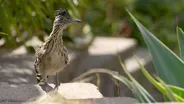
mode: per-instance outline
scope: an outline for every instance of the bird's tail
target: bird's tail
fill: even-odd
[[[42,85],[43,85],[47,82],[45,82],[45,78],[41,77],[43,76],[41,75],[35,65],[36,78],[37,82],[37,84]]]
[[[37,84],[39,84],[42,80],[43,79],[41,75],[38,71],[39,70],[35,69],[36,75]]]

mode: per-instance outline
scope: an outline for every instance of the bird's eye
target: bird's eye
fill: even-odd
[[[56,16],[61,15],[61,13],[60,12],[56,12]]]
[[[66,11],[64,9],[64,11],[59,14],[61,15],[66,15]]]

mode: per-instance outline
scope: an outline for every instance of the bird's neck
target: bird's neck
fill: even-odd
[[[62,37],[62,31],[63,31],[62,27],[61,27],[57,25],[58,26],[53,26],[52,32],[51,33],[49,37],[50,39],[55,41],[58,42],[63,42]]]

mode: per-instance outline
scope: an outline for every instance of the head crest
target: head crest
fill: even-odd
[[[55,16],[69,16],[70,18],[70,16],[67,9],[59,8],[61,9],[56,10],[56,12]]]

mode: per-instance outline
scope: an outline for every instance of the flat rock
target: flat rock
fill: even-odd
[[[17,86],[13,85],[9,85],[8,83],[1,83],[0,86],[0,93],[1,91],[0,98],[0,104],[123,104],[121,103],[128,104],[134,104],[139,102],[136,99],[127,97],[110,97],[103,98],[103,95],[99,92],[97,87],[95,85],[88,83],[69,83],[61,84],[58,89],[59,90],[53,90],[53,84],[49,84],[46,89],[47,89],[46,92],[42,90],[42,89],[40,86],[31,84],[22,84]]]
[[[33,101],[26,102],[25,104],[138,104],[138,101],[136,99],[127,97],[108,97],[104,98],[92,99],[62,99],[61,96],[55,93],[51,93],[53,94],[49,94],[49,96],[44,96],[40,97],[37,99]]]
[[[28,101],[28,100],[36,98],[41,96],[43,97],[47,96],[47,93],[55,92],[55,93],[57,92],[62,98],[67,99],[86,99],[97,98],[101,98],[103,97],[101,93],[100,93],[95,85],[88,83],[69,83],[61,84],[58,89],[59,90],[54,90],[53,88],[53,84],[49,84],[46,89],[46,93],[39,85],[27,84],[22,84],[17,86],[13,85],[10,85],[6,83],[1,83],[0,86],[0,104],[6,104],[4,103],[10,104],[15,103],[20,104],[20,103]]]

